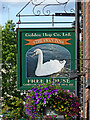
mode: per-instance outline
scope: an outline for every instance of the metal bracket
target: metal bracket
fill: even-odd
[[[58,0],[54,0],[53,2],[47,3],[47,1],[45,0],[40,1],[36,0],[31,0],[17,13],[16,17],[19,17],[19,21],[17,22],[18,26],[20,24],[37,24],[40,22],[21,22],[21,17],[31,17],[35,16],[33,17],[38,16],[52,16],[52,25],[53,27],[55,22],[54,21],[54,16],[60,16],[63,17],[61,16],[75,17],[75,10],[72,8],[70,8],[68,12],[66,9],[67,9],[67,6],[70,2],[70,0],[66,0],[65,2]],[[21,14],[25,9],[28,5],[32,5],[32,9],[31,12],[33,13],[29,14]],[[63,7],[63,9],[60,9],[60,13],[52,13],[51,10],[52,8],[56,7],[57,9],[57,5],[59,9],[62,5]],[[62,22],[65,23],[73,23],[71,22]],[[41,24],[43,24],[46,22],[41,22]],[[65,12],[62,12],[63,11]],[[47,25],[47,22],[46,23]]]

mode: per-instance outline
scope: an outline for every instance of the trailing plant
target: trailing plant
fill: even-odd
[[[80,103],[78,96],[73,95],[69,90],[64,90],[60,88],[60,82],[58,82],[58,83],[54,85],[54,81],[52,80],[51,82],[44,84],[40,85],[36,85],[38,86],[32,88],[32,89],[28,91],[28,93],[25,99],[25,108],[27,115],[31,118],[35,118],[35,117],[37,118],[38,116],[42,116],[42,114],[43,114],[46,107],[49,106],[50,106],[51,111],[52,110],[54,110],[59,113],[64,115],[65,118],[68,119],[71,117],[78,116]],[[54,116],[55,117],[56,113]]]

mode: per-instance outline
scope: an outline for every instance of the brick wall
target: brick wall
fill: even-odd
[[[85,2],[85,59],[89,59],[87,60],[85,60],[85,72],[87,72],[86,75],[86,82],[88,83],[90,79],[90,69],[89,71],[90,67],[90,59],[89,61],[90,57],[90,0],[89,2]],[[90,120],[90,89],[86,88],[85,91],[85,116],[86,120]]]
[[[89,82],[90,78],[90,59],[89,61],[90,57],[90,0],[89,2],[85,2],[85,59],[89,59],[87,60],[85,60],[85,70],[86,74],[85,78],[86,82],[89,83],[90,81]],[[90,120],[90,86],[88,89],[88,87],[85,89],[85,120]],[[82,52],[83,50],[83,17],[82,18],[82,22],[81,20],[82,26]],[[83,16],[83,2],[81,4],[81,10],[82,12],[81,12]],[[82,110],[81,114],[83,117],[83,109],[80,110]],[[82,53],[82,57],[83,59],[83,55]],[[87,83],[87,87],[88,86],[88,85]],[[81,70],[83,70],[82,68]]]

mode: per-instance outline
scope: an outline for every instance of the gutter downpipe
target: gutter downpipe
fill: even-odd
[[[85,58],[85,0],[83,0],[83,59],[86,59]],[[85,119],[85,76],[83,76],[83,119]],[[83,60],[83,72],[85,72],[85,61]]]
[[[78,0],[75,0],[75,11],[76,9],[75,14],[76,12],[75,17],[75,51],[76,49],[75,53],[76,51],[75,58],[76,59],[75,64],[76,64],[75,69],[79,70],[78,69],[78,54],[79,56],[78,51],[79,49],[78,48],[79,44],[78,46],[79,40],[79,30],[78,32],[79,28],[78,30],[79,22],[79,16],[78,12],[79,14],[78,4]],[[78,94],[78,85],[77,84],[78,78],[76,78],[75,81],[75,96],[79,95]]]

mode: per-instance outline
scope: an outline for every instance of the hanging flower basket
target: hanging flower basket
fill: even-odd
[[[29,90],[27,95],[25,99],[25,108],[27,115],[31,118],[35,118],[42,117],[44,115],[49,117],[53,116],[51,117],[57,117],[57,115],[64,115],[65,119],[69,119],[71,117],[78,116],[80,103],[78,96],[73,95],[69,90],[64,90],[60,88],[60,82],[56,83],[55,85],[53,84],[54,82],[52,79],[51,82],[41,85],[36,85],[38,86],[34,87],[30,90]],[[50,110],[54,111],[55,114],[51,115],[50,116],[48,112],[48,116],[46,112],[45,114],[45,108],[48,107],[49,105]]]

